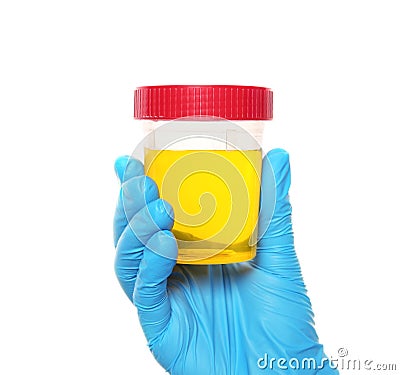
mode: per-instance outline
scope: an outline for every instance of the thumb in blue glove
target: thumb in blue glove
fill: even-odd
[[[280,373],[335,374],[336,370],[330,368],[314,328],[313,315],[295,252],[291,219],[291,207],[288,197],[290,182],[290,168],[288,154],[283,150],[277,149],[269,152],[263,161],[261,208],[259,220],[259,239],[256,259],[248,262],[224,265],[196,266],[176,265],[177,248],[175,239],[170,231],[173,224],[173,212],[170,205],[159,198],[157,187],[151,179],[143,175],[143,167],[139,161],[125,157],[117,159],[116,170],[122,184],[114,221],[114,233],[117,252],[115,264],[115,270],[122,287],[137,308],[140,320],[150,348],[158,362],[173,375],[234,374],[245,374]],[[275,190],[275,196],[268,193]]]

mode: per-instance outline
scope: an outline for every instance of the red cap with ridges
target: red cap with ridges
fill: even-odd
[[[139,87],[135,90],[134,101],[134,118],[139,119],[168,120],[186,117],[206,116],[218,117],[230,120],[271,120],[273,116],[273,93],[269,88],[254,86],[226,85],[165,85],[161,86],[145,86]]]

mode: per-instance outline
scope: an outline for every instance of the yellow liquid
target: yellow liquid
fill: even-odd
[[[236,150],[159,150],[145,149],[145,173],[157,183],[161,197],[170,203],[174,207],[175,219],[172,231],[177,239],[178,243],[178,263],[189,264],[221,264],[239,262],[251,259],[255,256],[260,190],[261,167],[262,159],[261,150],[240,151]]]

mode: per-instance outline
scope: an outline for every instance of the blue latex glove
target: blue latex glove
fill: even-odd
[[[122,184],[114,222],[114,234],[117,251],[115,269],[122,288],[137,308],[141,324],[151,350],[158,362],[173,375],[278,374],[336,374],[327,361],[322,360],[325,356],[314,327],[312,311],[295,252],[291,218],[291,207],[288,196],[291,178],[288,153],[283,150],[277,149],[269,152],[263,161],[261,211],[259,221],[259,233],[264,233],[259,240],[256,258],[251,261],[234,264],[202,266],[186,265],[176,265],[177,248],[175,239],[170,231],[173,224],[173,211],[170,205],[158,197],[158,189],[150,178],[143,176],[143,165],[136,160],[121,157],[116,162],[116,171]],[[317,365],[323,365],[322,369],[314,369],[312,362],[302,362],[304,358],[314,359]],[[276,188],[276,196],[273,200],[266,194]],[[273,211],[272,217],[268,217],[268,213]]]

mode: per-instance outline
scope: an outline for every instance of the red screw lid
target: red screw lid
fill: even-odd
[[[135,90],[134,101],[134,118],[141,119],[168,120],[191,116],[210,116],[224,118],[230,120],[270,120],[273,116],[273,93],[269,88],[253,86],[227,85],[165,85],[161,86],[145,86],[139,87]]]

